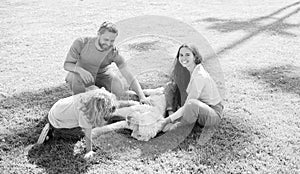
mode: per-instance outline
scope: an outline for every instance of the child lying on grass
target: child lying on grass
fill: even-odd
[[[93,127],[103,126],[105,122],[104,120],[108,118],[115,111],[116,107],[116,97],[111,93],[107,91],[103,88],[82,93],[58,100],[52,107],[49,112],[47,118],[47,122],[42,131],[39,137],[37,144],[42,144],[46,140],[53,136],[61,134],[61,137],[66,139],[74,137],[78,137],[78,132],[74,131],[74,129],[79,129],[83,130],[86,144],[86,151],[85,158],[92,157],[94,153],[92,150],[92,146],[91,131]]]

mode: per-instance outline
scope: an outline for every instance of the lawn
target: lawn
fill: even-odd
[[[143,1],[139,0],[125,1],[100,1],[92,0],[70,1],[46,0],[42,1],[32,0],[25,1],[11,0],[0,2],[1,29],[0,38],[0,59],[0,173],[300,173],[300,55],[300,2],[275,0],[271,3],[266,0],[241,1],[235,0],[228,2],[220,0],[202,1],[190,0],[184,1]],[[116,22],[139,15],[157,15],[172,18],[183,22],[192,27],[206,39],[216,54],[222,68],[225,81],[226,89],[224,117],[212,136],[205,144],[197,142],[201,135],[202,129],[196,126],[182,142],[177,136],[169,137],[161,135],[147,143],[132,139],[128,131],[122,130],[100,136],[95,142],[96,156],[88,160],[84,160],[84,140],[74,141],[52,140],[42,146],[35,144],[42,127],[41,120],[58,99],[72,95],[64,81],[67,72],[63,70],[63,63],[68,50],[74,39],[81,36],[94,36],[101,22],[108,20]],[[172,41],[162,38],[161,42],[150,41],[130,42],[129,46],[123,48],[129,50],[128,54],[135,54],[135,59],[130,59],[129,63],[145,89],[165,84],[173,53]],[[133,25],[133,32],[144,33],[138,27]],[[147,66],[150,70],[145,70],[137,65]],[[184,33],[182,28],[172,28],[175,30]],[[150,31],[155,30],[157,26],[149,26]],[[143,21],[146,26],[150,21]]]

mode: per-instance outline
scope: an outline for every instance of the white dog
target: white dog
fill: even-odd
[[[114,113],[114,115],[122,116],[125,120],[114,123],[101,127],[94,128],[92,131],[92,137],[98,136],[104,133],[124,128],[132,130],[131,136],[139,140],[147,141],[156,136],[157,133],[161,131],[161,126],[160,122],[164,116],[166,108],[166,96],[164,93],[164,88],[162,87],[160,88],[143,90],[145,95],[149,96],[152,105],[144,105],[134,101],[124,101],[128,107],[119,107]]]

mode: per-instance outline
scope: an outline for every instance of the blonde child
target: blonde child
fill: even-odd
[[[86,158],[93,156],[92,145],[91,132],[92,128],[102,126],[107,118],[110,117],[111,113],[115,111],[116,107],[116,97],[111,93],[107,91],[103,88],[82,93],[58,100],[52,107],[49,112],[47,118],[47,123],[44,127],[39,137],[37,144],[42,144],[46,140],[48,140],[50,136],[55,136],[55,134],[59,134],[63,137],[69,137],[73,135],[69,132],[77,128],[82,128],[84,134],[86,145]],[[53,135],[53,131],[56,133]]]

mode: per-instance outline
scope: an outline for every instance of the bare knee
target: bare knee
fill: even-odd
[[[117,77],[113,76],[112,79],[110,87],[110,89],[107,89],[114,94],[119,97],[124,95],[125,93],[124,86],[121,80]]]

